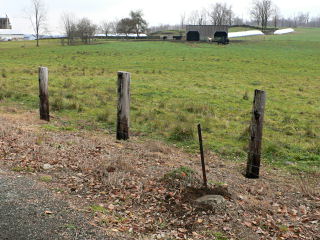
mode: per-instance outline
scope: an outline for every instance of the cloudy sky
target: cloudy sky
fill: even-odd
[[[198,0],[194,1],[186,0],[161,0],[157,1],[153,0],[42,0],[47,10],[47,28],[52,33],[61,33],[61,13],[72,13],[78,17],[87,17],[97,24],[104,20],[112,20],[116,18],[120,19],[127,16],[130,11],[139,9],[143,10],[146,19],[151,26],[161,24],[174,24],[180,22],[180,16],[184,13],[188,13],[194,10],[205,8],[207,9],[216,2],[225,2],[232,5],[236,15],[242,18],[248,18],[248,13],[252,0],[227,0],[223,1],[207,0]],[[18,32],[28,33],[32,33],[32,29],[26,14],[26,10],[30,4],[30,0],[0,0],[0,16],[7,14],[10,17],[14,30]],[[316,16],[320,15],[320,0],[314,0],[294,1],[292,0],[273,0],[280,9],[283,16],[292,16],[296,13],[301,12],[310,12],[311,16]]]

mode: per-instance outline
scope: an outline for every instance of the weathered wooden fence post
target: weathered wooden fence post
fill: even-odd
[[[39,67],[39,89],[40,105],[39,103],[40,111],[40,119],[48,121],[50,121],[49,108],[49,103],[48,84],[48,68],[44,67]]]
[[[247,178],[259,178],[260,163],[261,155],[262,134],[263,130],[263,126],[264,114],[266,98],[266,92],[259,90],[255,90],[254,100],[253,105],[252,119],[250,129],[250,137],[248,157],[246,175]]]
[[[129,128],[130,106],[130,88],[131,74],[128,72],[118,72],[118,102],[117,123],[117,132],[116,134],[117,140],[128,140],[129,138]]]

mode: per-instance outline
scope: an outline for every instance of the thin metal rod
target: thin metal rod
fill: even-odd
[[[205,188],[207,188],[207,179],[206,174],[205,163],[203,147],[202,135],[201,124],[198,124],[198,132],[200,148],[201,162],[202,166],[203,178],[203,183]]]

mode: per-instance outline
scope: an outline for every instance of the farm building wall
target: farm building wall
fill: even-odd
[[[10,18],[4,17],[0,17],[0,29],[11,29],[11,25],[9,19]]]
[[[194,33],[198,32],[199,34],[199,40],[202,41],[207,41],[209,37],[210,38],[214,38],[215,33],[218,32],[226,32],[228,35],[228,26],[224,25],[187,25],[186,28],[186,34],[188,37],[188,33]],[[197,41],[196,39],[195,41]]]

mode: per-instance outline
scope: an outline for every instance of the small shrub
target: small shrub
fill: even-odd
[[[194,130],[192,126],[190,125],[185,124],[183,125],[176,125],[173,129],[170,134],[170,139],[176,141],[189,141],[194,139]]]

